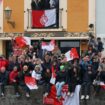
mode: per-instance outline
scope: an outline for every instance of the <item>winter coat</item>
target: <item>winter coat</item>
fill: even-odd
[[[5,84],[3,85],[7,84],[8,80],[8,72],[6,71],[3,73],[0,72],[0,83]]]
[[[65,70],[64,72],[58,71],[57,73],[56,82],[63,82],[67,83],[67,72]]]
[[[17,83],[18,71],[14,71],[14,70],[10,72],[9,76],[9,80],[10,84],[14,82],[15,79]]]
[[[31,73],[28,71],[24,72],[23,70],[19,72],[18,76],[19,84],[25,84],[25,76],[31,76]]]

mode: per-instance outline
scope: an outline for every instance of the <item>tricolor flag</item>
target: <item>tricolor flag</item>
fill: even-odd
[[[37,86],[35,78],[28,76],[26,76],[25,79],[25,83],[30,90],[37,89],[38,89],[38,86]]]
[[[29,37],[27,37],[19,36],[15,38],[15,41],[17,45],[21,48],[28,46],[26,45],[31,45],[31,42]]]
[[[42,48],[44,51],[44,49],[48,51],[53,51],[55,47],[55,40],[51,40],[49,44],[45,43],[47,42],[42,42]]]
[[[51,9],[49,10],[32,10],[32,27],[34,28],[38,28],[49,27],[53,25],[56,25],[57,21],[56,23],[56,9]]]
[[[77,48],[72,48],[71,50],[65,53],[66,60],[68,61],[72,60],[76,58],[78,59],[79,57],[78,53],[76,49]]]

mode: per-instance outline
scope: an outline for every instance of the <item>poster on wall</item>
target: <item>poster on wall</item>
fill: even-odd
[[[58,27],[59,25],[58,21],[59,23],[59,0],[41,0],[41,1],[39,0],[35,1],[37,0],[32,0],[31,4],[32,16],[31,14],[32,18],[32,26],[30,27],[35,28],[46,28],[50,27],[50,28],[54,27]]]
[[[3,31],[3,0],[0,0],[0,33],[4,32]]]

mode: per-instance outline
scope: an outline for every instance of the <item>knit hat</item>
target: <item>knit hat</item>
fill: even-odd
[[[60,66],[60,71],[64,70],[65,68],[65,66],[63,65]]]

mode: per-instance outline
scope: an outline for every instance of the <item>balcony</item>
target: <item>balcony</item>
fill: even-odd
[[[64,27],[63,26],[62,19],[63,21],[62,17],[63,19],[63,14],[64,10],[62,9],[57,10],[60,12],[57,13],[56,11],[56,16],[57,14],[56,19],[58,18],[57,25],[56,26],[46,27],[42,28],[41,26],[40,28],[36,27],[33,28],[32,23],[32,9],[27,9],[27,11],[25,11],[25,16],[24,14],[25,18],[25,23],[24,21],[25,25],[25,32],[33,32],[38,31],[36,32],[40,31],[38,32],[45,31],[65,31]]]

